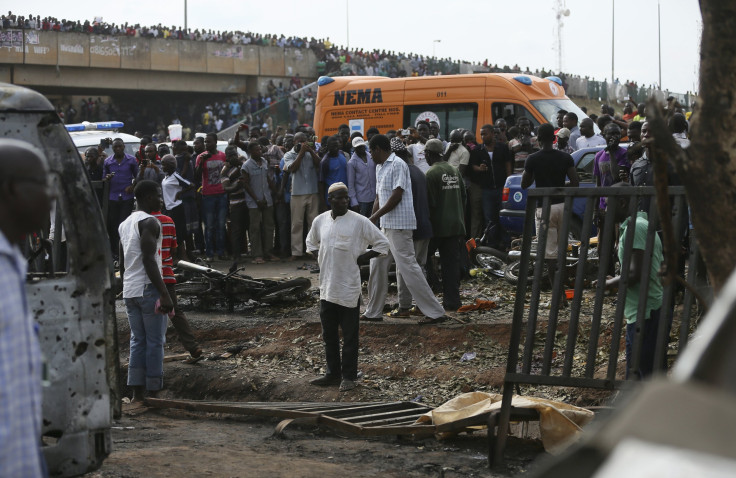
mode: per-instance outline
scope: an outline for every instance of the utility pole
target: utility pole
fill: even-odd
[[[188,8],[187,4],[187,0],[184,0],[184,31],[186,32],[188,28],[187,21],[187,13]]]

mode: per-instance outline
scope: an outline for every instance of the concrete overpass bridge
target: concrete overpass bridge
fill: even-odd
[[[212,42],[99,35],[66,32],[5,30],[0,32],[0,81],[29,87],[50,95],[110,95],[120,93],[201,93],[231,95],[264,93],[269,80],[280,81],[287,87],[292,76],[299,72],[303,85],[316,79],[316,58],[312,50],[249,45],[233,45]]]

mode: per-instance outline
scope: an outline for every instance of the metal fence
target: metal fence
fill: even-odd
[[[609,219],[615,217],[619,203],[612,198],[629,197],[629,216],[635,216],[642,204],[649,205],[647,238],[639,284],[639,297],[647,298],[654,245],[660,222],[656,207],[656,195],[654,187],[602,188],[542,188],[529,190],[526,212],[521,257],[507,367],[504,382],[502,407],[496,422],[497,427],[491,463],[502,461],[510,419],[514,411],[511,402],[514,391],[521,384],[605,389],[614,390],[626,382],[618,367],[624,330],[624,308],[635,233],[636,221],[632,221],[619,245],[624,250],[619,272],[621,277],[613,315],[604,313],[605,282],[614,248],[615,223]],[[693,295],[688,289],[684,293],[682,305],[673,318],[675,289],[674,282],[665,285],[656,344],[654,366],[655,371],[665,371],[670,330],[674,318],[680,327],[672,327],[680,352],[686,346],[693,320]],[[549,228],[551,197],[564,197],[564,214],[558,233],[559,241],[547,321],[540,317],[542,280],[545,264],[544,254]],[[586,201],[577,260],[570,262],[567,239],[571,224],[573,201]],[[688,226],[685,190],[679,186],[669,188],[674,231],[685,231]],[[610,198],[596,260],[590,251],[589,240],[594,231],[594,213],[600,196]],[[646,300],[640,300],[637,313],[635,341],[632,350],[631,370],[637,370],[641,359]],[[597,281],[594,298],[587,298],[583,308],[583,291],[586,284],[586,271],[595,270],[594,260],[598,262]],[[561,309],[564,294],[563,271],[574,273],[574,292],[569,308]],[[696,241],[692,241],[686,281],[692,284],[698,282],[695,265],[699,260]],[[532,252],[535,214],[539,205],[541,214],[536,247],[537,254]],[[527,305],[527,286],[531,281],[531,294]],[[488,435],[493,439],[492,429]]]

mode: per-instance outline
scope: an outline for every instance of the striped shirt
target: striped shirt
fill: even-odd
[[[175,225],[172,219],[159,211],[155,211],[150,214],[158,219],[162,226],[162,245],[161,249],[162,267],[162,276],[165,284],[176,284],[176,279],[173,270],[173,258],[170,249],[178,247]]]
[[[0,476],[15,477],[41,477],[45,467],[39,447],[41,432],[41,355],[34,320],[27,305],[25,284],[26,276],[26,262],[17,247],[13,246],[0,230]]]
[[[383,207],[395,189],[400,187],[403,191],[402,199],[395,208],[380,218],[380,226],[387,229],[408,230],[416,230],[416,220],[413,205],[413,200],[410,176],[408,165],[403,160],[392,153],[384,163],[377,166],[376,173],[376,191],[379,202],[379,207]]]

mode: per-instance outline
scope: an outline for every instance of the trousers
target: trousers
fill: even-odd
[[[320,300],[320,317],[327,365],[326,374],[332,376],[355,381],[357,377],[357,372],[359,341],[359,310],[357,305],[351,308],[336,304],[325,300]],[[342,329],[343,340],[342,359],[340,352],[339,329]]]
[[[444,315],[444,309],[432,292],[422,271],[416,259],[414,247],[412,230],[383,229],[389,241],[390,251],[396,264],[397,275],[401,275],[408,290],[420,310],[429,318],[437,318]],[[390,263],[390,256],[371,258],[368,286],[369,300],[364,313],[367,317],[381,317],[388,289],[388,270]]]

